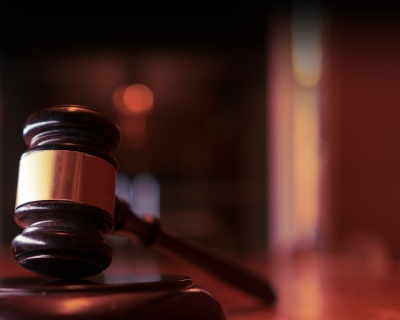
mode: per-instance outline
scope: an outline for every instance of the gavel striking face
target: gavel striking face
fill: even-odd
[[[80,106],[66,105],[47,108],[33,115],[27,120],[23,132],[24,141],[29,147],[21,157],[15,215],[15,222],[25,230],[13,240],[11,248],[15,260],[23,267],[37,274],[57,278],[81,278],[96,275],[109,266],[112,258],[112,248],[103,240],[102,235],[114,229],[114,209],[117,163],[112,154],[118,146],[120,137],[118,127],[111,121],[95,111]]]

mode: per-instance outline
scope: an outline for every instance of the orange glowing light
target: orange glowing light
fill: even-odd
[[[116,89],[114,93],[113,100],[114,105],[123,112],[140,114],[145,113],[151,110],[153,106],[154,98],[152,91],[146,86],[142,84],[135,84],[133,85],[124,85]]]
[[[125,89],[123,96],[123,101],[127,109],[132,112],[137,113],[143,113],[148,112],[152,108],[154,100],[153,94],[151,90],[147,86],[140,84],[132,85]]]

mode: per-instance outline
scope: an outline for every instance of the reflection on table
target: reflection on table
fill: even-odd
[[[222,304],[227,320],[242,319],[251,320],[264,319],[400,319],[400,265],[396,263],[378,266],[365,260],[348,256],[337,256],[312,253],[306,253],[288,257],[278,255],[256,254],[240,257],[242,262],[255,272],[269,280],[277,292],[278,298],[275,306],[271,307],[264,306],[260,301],[225,284],[206,274],[201,270],[177,258],[167,256],[149,249],[138,249],[122,245],[122,249],[116,250],[112,265],[105,272],[106,274],[127,273],[144,273],[159,272],[165,274],[178,274],[190,276],[195,283],[209,291]],[[30,276],[29,272],[21,269],[12,259],[7,248],[3,248],[1,252],[0,277],[19,276]]]

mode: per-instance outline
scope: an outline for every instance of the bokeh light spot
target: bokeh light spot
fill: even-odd
[[[124,85],[117,88],[114,93],[113,98],[113,102],[115,107],[124,112],[131,113],[135,113],[139,114],[148,112],[152,109],[154,101],[154,97],[152,91],[146,86],[142,84],[136,84],[132,85]]]

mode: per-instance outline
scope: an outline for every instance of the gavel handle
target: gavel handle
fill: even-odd
[[[202,268],[225,282],[263,300],[267,304],[271,304],[275,302],[276,297],[274,292],[268,283],[262,278],[254,274],[232,259],[220,255],[201,245],[174,235],[162,228],[158,219],[152,218],[148,218],[142,219],[133,213],[127,203],[121,200],[117,199],[115,215],[116,225],[115,230],[123,234],[134,237],[137,242],[142,245],[152,245],[159,248],[166,249],[171,252]]]

